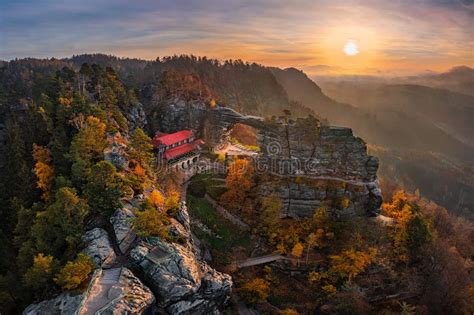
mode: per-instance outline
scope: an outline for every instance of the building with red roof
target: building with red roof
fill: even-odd
[[[182,130],[177,132],[169,134],[163,133],[156,133],[153,139],[153,143],[155,151],[160,157],[164,161],[169,165],[178,168],[180,167],[184,169],[191,167],[191,165],[197,162],[200,154],[200,146],[205,143],[200,139],[196,139],[193,130]]]

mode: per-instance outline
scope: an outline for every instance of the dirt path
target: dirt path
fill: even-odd
[[[223,207],[217,203],[217,201],[213,199],[210,195],[206,194],[205,198],[216,210],[219,214],[229,221],[245,230],[251,229],[250,228],[250,226],[244,222],[239,218],[231,213]]]

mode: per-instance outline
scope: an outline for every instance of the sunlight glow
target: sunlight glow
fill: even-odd
[[[349,56],[354,56],[358,54],[359,52],[358,46],[356,42],[353,40],[348,40],[343,49],[344,53]]]

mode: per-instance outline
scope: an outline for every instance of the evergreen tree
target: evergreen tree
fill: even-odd
[[[105,161],[101,161],[95,165],[92,169],[85,187],[85,196],[87,197],[89,206],[94,212],[98,212],[106,216],[110,216],[115,210],[121,206],[120,200],[121,190],[121,181],[117,174],[114,166],[109,162]]]

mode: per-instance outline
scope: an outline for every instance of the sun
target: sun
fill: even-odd
[[[344,46],[343,51],[346,55],[350,56],[354,56],[358,54],[359,53],[359,49],[356,41],[352,40],[348,40]]]

